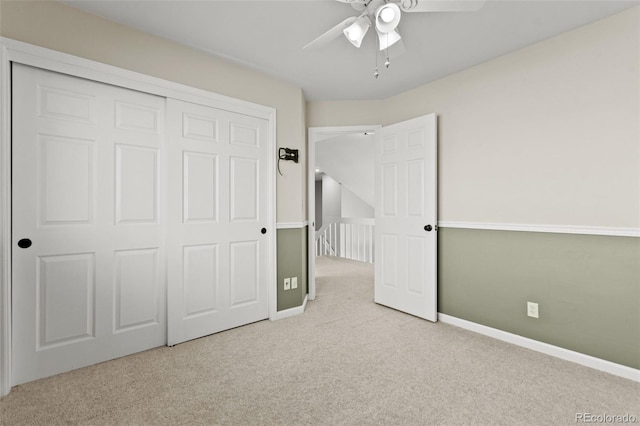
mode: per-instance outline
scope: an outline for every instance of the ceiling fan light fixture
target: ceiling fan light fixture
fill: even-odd
[[[377,30],[379,42],[379,49],[380,51],[384,50],[388,48],[400,40],[401,38],[400,34],[394,30],[393,31],[386,33],[378,31]]]
[[[386,3],[379,7],[375,12],[375,16],[376,28],[379,32],[388,33],[394,31],[397,27],[400,21],[401,15],[401,11],[397,4],[393,3]]]
[[[365,16],[359,16],[353,23],[343,30],[345,36],[355,47],[359,48],[371,24],[369,18]]]
[[[383,8],[382,9],[379,16],[382,21],[386,23],[388,23],[392,22],[395,16],[396,16],[392,8]]]

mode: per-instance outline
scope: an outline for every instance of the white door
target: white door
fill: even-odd
[[[169,142],[168,150],[169,196],[172,201],[169,206],[168,273],[169,320],[168,341],[171,345],[249,323],[268,318],[269,253],[275,230],[269,227],[269,209],[268,124],[267,120],[176,100],[168,100],[167,111]]]
[[[161,160],[163,140],[164,99],[150,95],[25,66],[13,64],[13,149],[12,311],[12,365],[14,385],[166,344],[166,308],[164,255],[161,227]]]
[[[437,235],[436,231],[437,217],[437,125],[435,113],[385,127],[376,134],[376,146],[375,271],[375,302],[432,321],[437,321]]]

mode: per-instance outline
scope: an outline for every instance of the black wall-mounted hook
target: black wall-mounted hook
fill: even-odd
[[[299,150],[297,149],[283,148],[279,148],[279,159],[282,160],[289,161],[293,161],[298,164],[298,156]]]
[[[283,148],[279,148],[278,157],[278,172],[281,176],[283,175],[279,167],[280,160],[291,161],[295,161],[293,162],[298,163],[299,157],[298,155],[299,151],[298,149]]]

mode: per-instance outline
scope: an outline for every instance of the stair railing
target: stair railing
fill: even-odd
[[[322,226],[316,233],[316,256],[336,256],[369,263],[374,263],[374,224],[375,222],[373,218],[330,218],[328,223]]]

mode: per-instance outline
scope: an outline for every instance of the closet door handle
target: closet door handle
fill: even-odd
[[[267,229],[266,228],[262,228],[261,231],[262,234],[266,234],[267,233]]]
[[[425,231],[429,232],[433,229],[432,225],[426,225],[424,228]]]
[[[17,243],[20,248],[25,249],[29,248],[32,244],[32,242],[30,239],[26,238],[19,240],[18,243]]]

